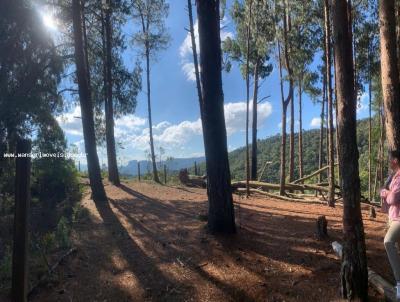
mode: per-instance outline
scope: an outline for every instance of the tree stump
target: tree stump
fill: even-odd
[[[317,232],[317,236],[319,240],[320,240],[324,239],[328,237],[327,230],[327,224],[328,224],[325,216],[319,216],[316,222]]]
[[[186,185],[189,181],[189,177],[188,170],[186,169],[181,169],[179,172],[179,176],[178,176],[181,183]]]
[[[370,208],[369,214],[371,218],[376,218],[376,212],[374,207],[372,205]]]

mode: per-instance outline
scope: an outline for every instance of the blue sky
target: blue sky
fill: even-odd
[[[170,13],[166,21],[172,40],[168,49],[159,53],[157,60],[153,62],[151,71],[153,124],[156,148],[162,147],[166,150],[164,156],[183,157],[199,156],[204,154],[199,116],[199,107],[195,83],[191,68],[192,57],[188,34],[185,29],[188,25],[188,19],[185,2],[170,0]],[[129,160],[145,158],[145,153],[149,148],[146,94],[142,91],[138,97],[136,113],[116,121],[116,140],[125,147],[117,150],[119,163],[124,164]],[[223,86],[225,98],[225,114],[228,133],[228,141],[229,151],[245,145],[245,105],[246,95],[245,82],[235,64],[230,73],[223,72]],[[281,108],[279,81],[276,63],[273,59],[274,71],[263,83],[259,92],[259,97],[269,96],[268,101],[260,104],[258,112],[259,116],[258,138],[262,139],[280,132]],[[83,139],[80,120],[73,117],[80,115],[80,107],[75,107],[58,119],[66,134],[69,144],[76,144],[83,153]],[[318,127],[319,123],[320,105],[314,105],[307,95],[303,95],[303,130]],[[234,36],[234,29],[228,13],[223,22],[224,27],[221,32],[221,37]],[[124,60],[127,65],[132,67],[137,58],[137,53],[131,47],[124,55]],[[360,106],[357,117],[362,118],[368,116],[366,95],[362,95],[360,101]],[[104,148],[99,147],[98,151],[101,162],[106,162],[106,154]],[[128,36],[135,28],[130,22],[125,28]],[[295,119],[298,120],[297,111],[297,94],[295,95]],[[316,67],[320,61],[317,57],[312,67]],[[145,77],[143,83],[145,87]],[[298,127],[296,122],[296,132]]]

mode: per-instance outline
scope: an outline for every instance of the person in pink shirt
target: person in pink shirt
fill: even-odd
[[[385,248],[397,283],[396,297],[400,300],[400,258],[396,246],[396,242],[400,241],[400,151],[391,151],[389,154],[389,159],[390,167],[393,173],[393,175],[388,188],[382,189],[380,195],[382,199],[382,208],[388,213],[389,223],[389,228],[385,236],[384,241]]]

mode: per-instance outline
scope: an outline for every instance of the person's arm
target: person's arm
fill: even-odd
[[[397,177],[393,179],[391,186],[391,190],[384,190],[387,192],[381,192],[382,195],[382,193],[387,196],[384,197],[385,201],[386,199],[387,204],[392,205],[398,203],[400,203],[400,177]]]

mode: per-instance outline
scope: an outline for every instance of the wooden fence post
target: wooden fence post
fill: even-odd
[[[139,183],[141,181],[141,177],[140,173],[141,175],[140,168],[140,163],[139,160],[137,166],[138,164],[138,179]]]
[[[197,164],[195,160],[194,165],[194,173],[197,177],[198,173],[197,168]]]
[[[164,182],[166,185],[167,181],[167,169],[165,163],[164,165]]]
[[[15,180],[15,201],[13,243],[12,272],[12,291],[11,293],[13,302],[26,302],[28,293],[28,253],[29,249],[28,226],[28,220],[30,197],[30,181],[31,159],[28,153],[31,153],[31,144],[29,140],[19,140],[17,143],[16,173]],[[26,153],[26,157],[17,157],[21,155]]]

